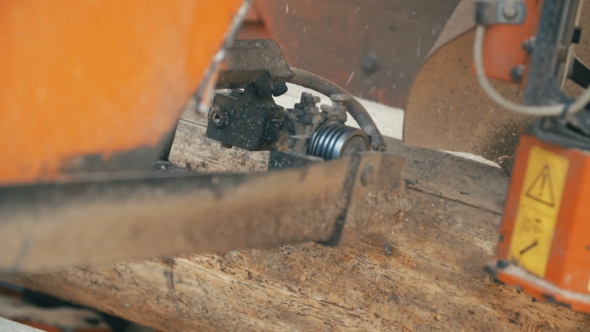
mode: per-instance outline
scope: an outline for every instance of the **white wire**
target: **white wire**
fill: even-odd
[[[565,104],[560,104],[548,106],[527,106],[514,103],[508,100],[496,91],[489,81],[485,73],[483,62],[483,46],[485,27],[479,24],[476,29],[474,45],[474,58],[477,78],[481,87],[491,99],[502,107],[508,110],[519,114],[544,117],[547,116],[560,116],[563,112],[566,106]],[[582,110],[590,101],[590,88],[584,92],[580,98],[571,105],[567,111],[567,114],[574,114]]]

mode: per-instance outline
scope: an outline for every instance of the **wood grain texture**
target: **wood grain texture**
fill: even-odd
[[[399,231],[366,238],[352,246],[332,248],[310,243],[285,246],[270,250],[233,251],[222,255],[198,255],[80,268],[21,278],[21,285],[62,297],[165,331],[490,331],[588,331],[590,327],[588,316],[546,303],[539,303],[513,289],[495,284],[482,271],[484,262],[493,258],[507,178],[499,169],[435,151],[406,148],[392,140],[388,140],[391,150],[410,159],[405,172],[409,200],[413,208]],[[248,171],[252,165],[265,169],[258,156],[232,149],[221,153],[243,153],[246,162],[229,158],[230,163],[218,163],[217,147],[195,152],[189,145],[209,143],[205,138],[185,135],[202,129],[187,122],[184,130],[180,125],[173,151],[173,162],[197,165],[205,161],[207,171],[233,169]]]

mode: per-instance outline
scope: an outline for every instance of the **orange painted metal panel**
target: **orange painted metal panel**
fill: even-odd
[[[512,261],[510,252],[511,244],[516,238],[519,209],[522,203],[523,193],[529,195],[525,191],[537,188],[548,193],[538,204],[545,205],[556,203],[559,209],[556,215],[555,226],[551,229],[550,250],[546,256],[546,268],[542,275],[532,275],[523,279],[499,271],[497,278],[503,282],[521,287],[529,294],[541,299],[548,294],[566,303],[590,312],[590,305],[584,301],[573,301],[539,285],[535,280],[542,279],[562,290],[582,295],[590,293],[590,225],[587,220],[590,215],[590,205],[588,201],[590,197],[590,152],[577,149],[558,146],[541,141],[532,135],[526,134],[521,138],[516,156],[503,222],[500,232],[501,240],[498,249],[497,259],[501,261]],[[539,148],[567,162],[567,170],[562,196],[558,192],[556,171],[552,168],[544,175],[546,179],[536,187],[534,181],[531,185],[524,183],[531,163],[539,162],[533,158],[532,150]],[[532,244],[536,244],[534,230],[527,235]],[[547,220],[541,215],[536,221],[539,225]],[[523,251],[530,249],[534,250],[533,246],[529,248],[523,247],[522,255],[529,255]],[[541,193],[531,191],[530,195],[539,195]],[[552,202],[560,197],[560,202]]]
[[[529,60],[529,56],[523,48],[523,43],[528,39],[534,36],[537,30],[541,13],[542,4],[542,0],[525,0],[527,11],[525,22],[520,25],[499,24],[491,26],[486,29],[485,38],[483,48],[483,57],[486,74],[491,78],[507,81],[512,81],[510,74],[512,68],[518,65],[526,65]]]
[[[89,0],[45,1],[5,0],[0,3],[0,149],[5,157],[0,166],[0,183],[10,183],[54,180],[63,166],[81,155],[100,155],[104,160],[114,154],[142,147],[155,147],[172,129],[183,106],[198,87],[215,54],[219,49],[242,0],[151,0]]]

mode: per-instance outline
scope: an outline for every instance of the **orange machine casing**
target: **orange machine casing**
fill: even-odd
[[[499,244],[497,256],[498,263],[493,263],[491,267],[499,281],[518,288],[540,300],[547,300],[563,304],[584,312],[590,312],[590,225],[588,219],[590,209],[590,153],[576,148],[561,147],[541,141],[531,134],[526,134],[521,137],[516,156],[500,234],[501,240]]]
[[[87,157],[99,165],[113,157],[148,151],[145,159],[155,161],[159,144],[172,132],[183,107],[198,88],[215,55],[220,49],[243,0],[96,1],[92,0],[45,1],[7,0],[0,2],[0,121],[0,149],[7,160],[0,164],[0,185],[57,180],[67,170],[82,168]],[[127,161],[139,160],[132,156]]]
[[[522,46],[526,41],[535,35],[538,26],[541,13],[542,0],[525,0],[527,11],[525,21],[522,25],[498,24],[487,27],[483,47],[483,59],[485,71],[488,77],[504,81],[513,81],[510,74],[512,69],[519,65],[527,65],[529,56]],[[520,82],[524,86],[525,82]]]

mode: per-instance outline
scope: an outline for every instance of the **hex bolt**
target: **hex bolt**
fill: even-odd
[[[333,106],[343,106],[344,103],[349,100],[349,99],[348,95],[344,94],[332,94],[331,96],[330,94],[330,99],[333,103]]]
[[[505,18],[510,20],[516,18],[518,14],[518,7],[513,3],[509,2],[505,3],[505,4],[502,9],[502,13]]]
[[[367,186],[373,184],[374,180],[374,175],[373,168],[374,170],[373,164],[369,163],[363,168],[363,170],[361,174],[361,183],[363,186]]]
[[[303,110],[308,107],[312,107],[312,108],[316,106],[316,103],[320,102],[320,97],[312,95],[312,94],[305,92],[304,91],[301,95],[300,102],[295,104],[295,109]]]
[[[345,102],[349,100],[350,98],[348,95],[344,94],[334,94],[330,95],[330,97],[331,102],[332,100],[331,112],[333,115],[337,115],[339,119],[343,122],[347,122],[347,116]]]

